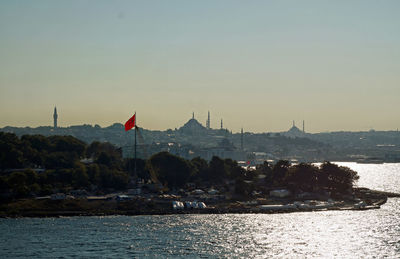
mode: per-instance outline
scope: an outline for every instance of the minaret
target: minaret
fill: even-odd
[[[194,112],[192,112],[192,119],[194,119]]]
[[[54,118],[54,129],[58,128],[57,127],[57,122],[58,116],[56,106],[54,109],[53,120]]]
[[[305,133],[305,123],[303,119],[303,133]]]
[[[223,120],[221,118],[221,131],[223,128]]]
[[[295,121],[293,119],[293,127],[295,127]]]
[[[208,118],[206,124],[206,128],[209,129],[210,129],[210,113],[208,110]]]
[[[243,152],[243,128],[241,128],[241,149]]]

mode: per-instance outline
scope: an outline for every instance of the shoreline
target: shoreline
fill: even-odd
[[[194,211],[176,212],[147,213],[140,214],[134,213],[112,213],[108,214],[104,213],[83,213],[78,211],[64,212],[47,213],[46,215],[39,213],[28,213],[23,215],[9,216],[0,216],[0,218],[8,219],[27,218],[50,218],[73,217],[97,217],[120,216],[151,216],[184,215],[197,215],[204,214],[208,215],[227,214],[279,214],[309,212],[335,211],[356,210],[364,210],[379,209],[380,205],[375,207],[370,207],[362,209],[346,208],[325,209],[295,210],[281,210],[271,211],[249,210],[226,211],[216,210],[209,211],[209,210]]]
[[[283,199],[265,200],[263,203],[256,200],[248,200],[244,202],[229,200],[211,203],[209,207],[201,209],[172,209],[172,200],[140,200],[140,199],[125,201],[89,201],[84,199],[66,200],[42,200],[28,199],[18,200],[7,203],[0,204],[0,218],[30,218],[63,217],[86,216],[111,216],[120,215],[129,216],[152,215],[213,214],[271,214],[301,212],[335,211],[352,210],[362,210],[379,209],[382,205],[386,203],[388,198],[400,197],[399,193],[388,192],[371,190],[367,188],[354,188],[354,199],[323,200],[302,201],[297,199]]]

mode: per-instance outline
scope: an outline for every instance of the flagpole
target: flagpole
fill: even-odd
[[[136,110],[135,112],[135,133],[134,148],[135,155],[134,168],[134,176],[136,179],[137,175],[137,164],[136,166],[137,154],[137,128],[136,123],[137,119],[136,114]]]

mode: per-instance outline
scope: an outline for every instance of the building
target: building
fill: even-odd
[[[54,129],[57,129],[57,124],[58,116],[56,106],[54,109],[53,119],[54,121]]]
[[[180,132],[184,134],[193,135],[206,134],[207,132],[207,128],[202,125],[196,120],[193,112],[192,118],[181,127],[177,130]]]
[[[296,126],[294,120],[292,127],[286,132],[284,132],[281,134],[287,137],[293,138],[300,137],[305,137],[306,135],[304,131],[304,120],[303,123],[303,130],[301,130]]]
[[[208,117],[206,123],[206,127],[208,130],[211,129],[210,124],[210,113],[208,110]]]

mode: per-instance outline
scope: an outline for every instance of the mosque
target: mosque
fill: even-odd
[[[186,139],[190,143],[195,143],[202,148],[196,150],[192,155],[194,157],[199,156],[209,161],[213,156],[217,156],[221,158],[229,158],[237,160],[242,160],[246,158],[246,154],[243,148],[243,129],[241,130],[240,147],[239,149],[232,143],[233,139],[233,134],[223,126],[223,120],[221,119],[219,129],[211,129],[211,123],[210,112],[208,112],[208,116],[204,127],[199,121],[195,119],[194,113],[192,113],[192,118],[181,127],[177,129],[177,133],[184,135],[183,139]]]
[[[215,133],[221,133],[225,134],[230,132],[228,130],[223,128],[223,120],[221,119],[220,129],[211,129],[211,125],[210,127],[211,122],[210,117],[210,112],[208,112],[208,116],[205,127],[197,120],[195,118],[194,111],[192,114],[192,118],[188,121],[181,127],[178,130],[178,132],[189,135],[197,135]]]
[[[301,131],[295,124],[295,121],[293,121],[293,125],[292,126],[287,132],[283,132],[282,135],[293,138],[300,137],[304,137],[306,136],[305,129],[305,123],[303,119],[303,127]]]

